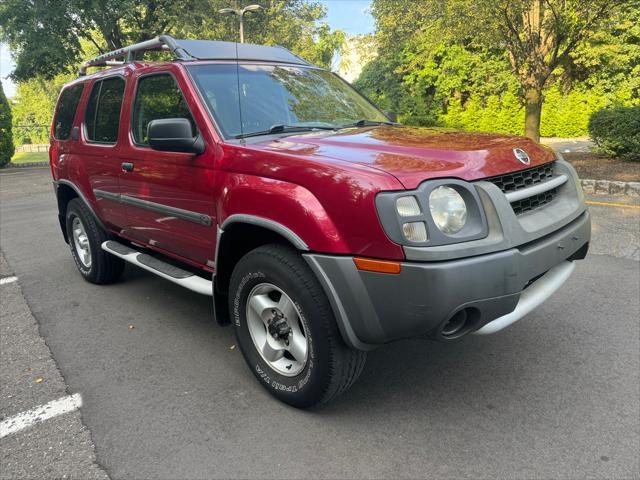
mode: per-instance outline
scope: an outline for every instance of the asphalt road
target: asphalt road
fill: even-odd
[[[274,401],[252,377],[235,345],[231,329],[214,325],[208,300],[140,270],[128,268],[123,282],[106,288],[87,284],[78,274],[60,234],[48,169],[35,169],[0,173],[0,245],[20,282],[24,295],[71,392],[83,395],[82,420],[91,432],[99,463],[112,478],[328,478],[517,478],[627,478],[640,476],[640,263],[636,260],[640,238],[640,210],[592,205],[594,220],[593,251],[558,294],[525,319],[495,336],[466,338],[457,343],[443,344],[418,339],[392,344],[371,353],[363,375],[352,389],[332,404],[312,411],[299,411]]]
[[[38,331],[38,325],[24,299],[19,282],[11,281],[15,276],[0,253],[0,278],[8,282],[0,286],[0,420],[12,426],[16,425],[16,416],[67,396],[67,387],[51,353]],[[5,436],[0,425],[0,479],[29,478],[74,478],[86,480],[108,480],[107,475],[96,462],[95,452],[88,429],[82,424],[80,412],[76,410]]]

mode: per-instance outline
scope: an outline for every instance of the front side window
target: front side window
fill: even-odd
[[[87,139],[92,142],[107,143],[113,144],[117,142],[120,120],[120,115],[125,87],[125,80],[120,77],[114,77],[105,79],[95,83],[90,95],[85,116],[86,130]]]
[[[70,136],[77,107],[79,103],[84,86],[84,82],[66,89],[61,93],[57,109],[54,120],[54,138],[58,140],[67,140]]]
[[[348,84],[330,72],[318,69],[287,66],[208,64],[187,67],[223,134],[228,137],[237,137],[267,131],[275,126],[344,127],[363,120],[378,122],[388,122],[387,117]]]
[[[148,145],[147,128],[150,121],[159,119],[174,118],[184,118],[190,121],[194,135],[196,131],[195,123],[184,98],[174,78],[168,74],[159,74],[140,78],[138,82],[137,92],[134,104],[132,124],[133,136],[136,143],[142,145]]]

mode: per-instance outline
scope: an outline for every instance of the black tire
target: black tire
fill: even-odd
[[[95,284],[106,284],[115,282],[120,278],[124,270],[124,261],[102,250],[101,244],[109,239],[108,235],[97,223],[92,213],[78,197],[69,202],[66,212],[66,230],[72,256],[77,267],[82,276],[88,281]],[[86,266],[80,258],[75,245],[73,229],[73,225],[76,218],[81,222],[87,237],[91,256],[90,266]]]
[[[305,408],[328,402],[349,388],[360,375],[366,360],[366,352],[351,349],[343,341],[328,300],[316,277],[299,254],[293,250],[281,245],[273,244],[260,247],[250,252],[239,261],[233,272],[230,283],[229,306],[238,344],[249,367],[261,384],[278,399],[294,407]],[[286,292],[299,312],[299,317],[307,338],[307,361],[303,369],[296,376],[284,376],[269,365],[258,351],[249,332],[247,313],[247,303],[249,295],[257,286],[267,282]]]

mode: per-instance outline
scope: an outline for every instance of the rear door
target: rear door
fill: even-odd
[[[83,82],[65,88],[60,94],[54,115],[51,132],[51,147],[49,153],[53,175],[56,180],[60,177],[60,171],[65,168],[65,163],[72,150],[72,145],[78,138],[78,129],[73,127],[78,107],[86,84]]]
[[[119,75],[97,79],[91,86],[91,90],[84,113],[84,120],[82,124],[81,140],[78,144],[77,150],[82,157],[82,161],[92,192],[96,199],[96,203],[100,218],[113,230],[118,231],[125,225],[126,213],[124,206],[119,202],[119,178],[120,172],[119,151],[121,147],[120,136],[121,113],[126,83],[125,78]]]
[[[206,126],[200,110],[187,82],[178,71],[166,69],[140,76],[137,80],[129,115],[130,126],[127,147],[121,151],[120,159],[124,169],[120,175],[121,200],[126,206],[127,220],[123,235],[133,240],[141,242],[195,264],[213,267],[216,233],[213,156],[211,142],[207,135],[203,135],[208,150],[202,155],[155,151],[148,146],[147,127],[151,120],[167,118],[186,118],[191,122],[194,134],[201,132]]]

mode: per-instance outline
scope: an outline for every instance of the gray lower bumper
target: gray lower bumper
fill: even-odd
[[[396,275],[376,273],[357,270],[351,257],[304,254],[305,258],[318,277],[329,298],[345,341],[354,348],[369,349],[377,345],[400,339],[427,334],[436,334],[443,324],[456,313],[464,309],[474,312],[473,329],[477,330],[494,320],[504,317],[516,310],[522,291],[543,274],[566,261],[585,258],[591,231],[589,212],[585,212],[568,225],[553,233],[523,246],[489,254],[441,262],[402,263],[402,272]]]

